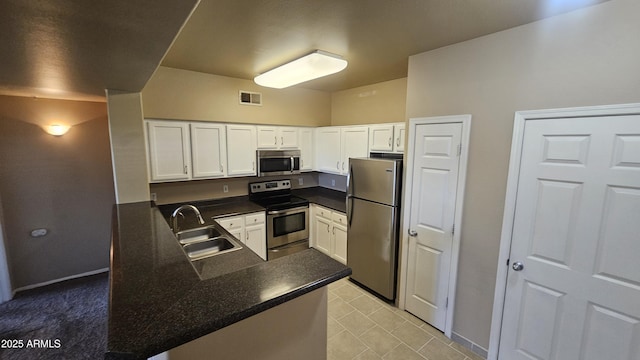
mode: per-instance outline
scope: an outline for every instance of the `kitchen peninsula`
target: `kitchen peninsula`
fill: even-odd
[[[293,339],[284,339],[274,345],[279,354],[268,354],[275,350],[262,347],[256,332],[265,336],[282,331],[301,337],[300,342],[312,342],[306,351],[319,350],[326,353],[326,285],[351,274],[349,268],[313,249],[266,262],[246,247],[242,249],[191,263],[182,250],[166,220],[153,201],[114,205],[111,256],[109,318],[106,359],[145,359],[175,348],[180,349],[208,338],[217,346],[207,350],[225,358],[235,352],[260,351],[260,358],[275,358],[291,351],[305,350]],[[310,317],[301,322],[299,314]],[[205,217],[207,224],[214,223],[210,217]],[[248,328],[254,329],[254,333],[245,333]],[[284,316],[290,311],[293,316]],[[252,346],[242,346],[243,342]]]

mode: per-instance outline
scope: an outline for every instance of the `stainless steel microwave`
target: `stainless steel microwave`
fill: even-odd
[[[287,175],[300,173],[300,150],[257,150],[257,172],[258,176]]]

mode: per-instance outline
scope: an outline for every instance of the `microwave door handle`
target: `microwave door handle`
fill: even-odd
[[[290,170],[292,174],[294,171],[294,157],[292,156],[291,155],[290,160],[291,161],[290,166],[291,170]]]

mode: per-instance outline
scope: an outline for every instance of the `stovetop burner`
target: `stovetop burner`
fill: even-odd
[[[291,184],[290,180],[278,180],[276,181],[271,181],[252,183],[249,184],[249,192],[250,200],[264,207],[269,211],[274,211],[294,208],[299,207],[308,206],[309,202],[310,201],[291,194]]]

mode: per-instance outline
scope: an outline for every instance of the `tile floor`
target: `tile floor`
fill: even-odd
[[[328,360],[362,360],[366,359],[403,360],[481,360],[482,358],[459,344],[453,342],[436,329],[410,314],[380,300],[345,278],[329,285],[328,302]]]

